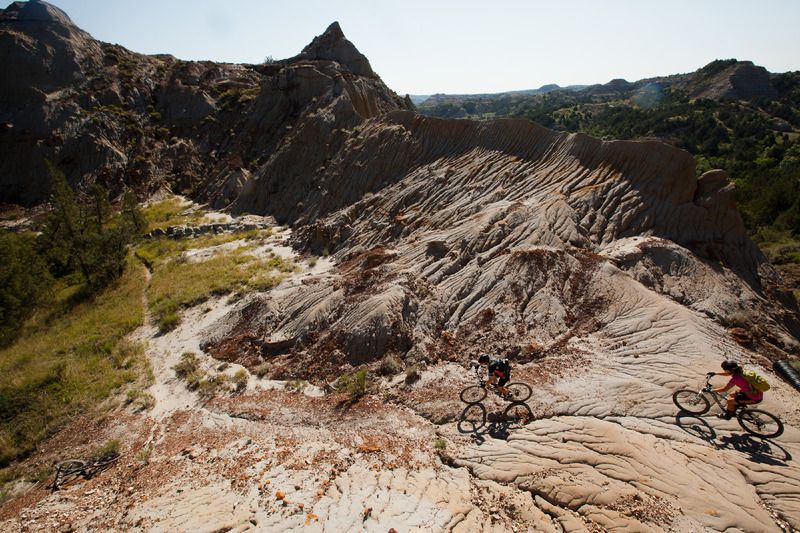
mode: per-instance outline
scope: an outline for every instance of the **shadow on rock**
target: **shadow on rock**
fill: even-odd
[[[511,430],[529,422],[533,419],[533,414],[529,406],[522,402],[512,402],[502,413],[496,412],[488,413],[484,405],[480,403],[469,404],[459,416],[457,425],[459,433],[470,434],[478,446],[484,443],[486,435],[494,439],[507,440]]]
[[[688,434],[707,442],[717,447],[720,447],[716,441],[717,434],[715,430],[700,416],[682,412],[675,417],[676,425]]]
[[[792,455],[784,448],[773,441],[746,434],[734,434],[717,438],[717,433],[704,419],[699,416],[686,413],[680,413],[675,417],[676,425],[687,433],[704,441],[719,449],[732,449],[747,455],[750,460],[757,463],[780,466],[787,466],[787,462],[792,459]]]
[[[724,448],[731,448],[747,455],[750,460],[756,463],[778,466],[787,466],[787,462],[792,460],[792,455],[784,448],[773,441],[756,437],[746,434],[733,434],[733,435],[721,437],[719,447]]]

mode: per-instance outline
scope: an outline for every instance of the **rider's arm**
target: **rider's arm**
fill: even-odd
[[[712,389],[713,393],[714,392],[720,393],[725,392],[732,388],[735,385],[730,381],[723,387]]]

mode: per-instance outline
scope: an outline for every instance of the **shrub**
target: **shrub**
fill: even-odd
[[[152,449],[150,445],[146,445],[138,451],[135,457],[138,462],[145,464],[149,464],[149,460],[152,453]]]
[[[301,379],[295,379],[290,381],[286,383],[286,388],[294,392],[301,392],[305,389],[308,384],[308,381]]]
[[[382,359],[377,369],[377,374],[383,376],[393,376],[400,373],[403,369],[401,361],[396,357],[392,355],[388,355]]]
[[[260,378],[264,378],[270,371],[270,364],[266,362],[260,364],[254,368],[254,374]]]
[[[180,362],[173,366],[176,376],[181,379],[185,379],[199,371],[199,361],[195,353],[191,352],[184,352],[181,356]]]
[[[109,441],[93,450],[90,456],[91,460],[98,461],[109,459],[116,457],[120,455],[120,441],[115,439]]]
[[[363,368],[350,374],[342,376],[339,381],[340,385],[340,389],[349,394],[353,398],[357,398],[367,394],[371,384],[368,378],[367,370]]]
[[[126,399],[126,404],[133,405],[135,410],[138,411],[151,410],[156,404],[155,398],[151,394],[139,389],[132,389],[127,392]]]
[[[161,315],[157,319],[157,325],[160,333],[165,333],[170,331],[176,328],[180,324],[181,320],[180,315],[175,310],[170,310]]]
[[[439,451],[443,451],[446,448],[447,442],[444,438],[438,437],[434,440],[434,448]]]
[[[418,381],[421,377],[418,367],[415,365],[406,370],[406,375],[404,381],[406,385],[410,385]]]
[[[249,379],[249,373],[244,369],[240,369],[234,374],[232,378],[232,383],[234,384],[236,392],[240,392],[246,389]]]
[[[200,380],[197,385],[197,391],[201,398],[206,399],[210,399],[217,395],[218,391],[225,385],[228,380],[227,376],[223,374],[218,375],[210,378]]]

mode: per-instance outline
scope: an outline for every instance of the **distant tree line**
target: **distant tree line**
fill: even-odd
[[[634,91],[556,91],[541,95],[455,101],[421,107],[421,111],[434,116],[483,118],[504,117],[522,117],[554,129],[570,132],[582,132],[604,139],[629,139],[658,138],[690,152],[696,158],[698,174],[713,168],[724,168],[737,185],[737,201],[747,228],[754,235],[763,227],[790,233],[800,238],[800,142],[795,131],[800,130],[800,71],[772,76],[772,83],[779,95],[777,99],[758,98],[747,101],[700,99],[690,99],[684,92],[668,88],[658,95],[648,94],[639,99]],[[709,77],[733,64],[731,59],[711,63],[700,72],[701,76]]]

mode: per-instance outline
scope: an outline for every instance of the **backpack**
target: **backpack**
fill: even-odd
[[[770,386],[766,379],[759,375],[753,371],[743,371],[743,376],[747,381],[750,386],[753,390],[764,392],[770,389]]]
[[[508,360],[509,359],[501,359],[500,358],[498,367],[505,375],[509,375],[511,370],[511,366]]]

